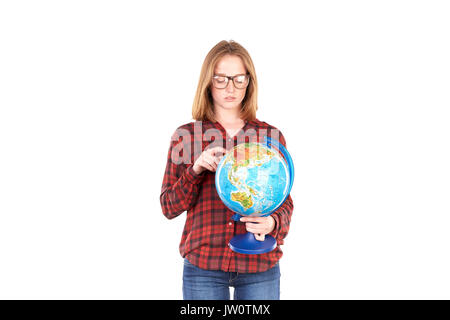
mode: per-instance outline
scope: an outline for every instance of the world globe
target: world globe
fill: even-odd
[[[223,203],[231,210],[236,213],[232,218],[238,222],[241,216],[249,216],[254,217],[267,216],[274,212],[284,203],[290,192],[293,183],[294,171],[292,160],[284,146],[278,142],[272,143],[271,137],[264,137],[264,143],[251,142],[238,144],[224,156],[218,165],[215,175],[216,190]],[[231,249],[237,252],[251,254],[259,254],[273,250],[276,246],[276,240],[267,234],[264,241],[256,241],[253,234],[249,233],[244,235],[239,235],[232,239],[229,245]]]

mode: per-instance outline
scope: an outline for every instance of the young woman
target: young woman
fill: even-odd
[[[172,136],[160,198],[163,214],[170,220],[187,210],[187,217],[179,249],[184,260],[183,281],[183,299],[230,299],[229,286],[234,287],[234,299],[280,299],[280,268],[278,262],[282,255],[280,247],[288,232],[294,204],[290,195],[279,209],[267,217],[243,217],[238,223],[231,219],[234,213],[223,204],[215,188],[215,171],[220,160],[226,151],[243,142],[262,141],[263,136],[268,136],[286,146],[285,139],[278,129],[256,118],[257,102],[257,80],[254,65],[246,49],[232,40],[220,42],[212,48],[206,57],[202,67],[192,112],[194,121],[180,126]],[[277,241],[277,246],[273,251],[262,254],[243,254],[232,251],[228,246],[228,242],[236,234],[247,232],[252,232],[257,240],[264,240],[264,235],[271,234]]]

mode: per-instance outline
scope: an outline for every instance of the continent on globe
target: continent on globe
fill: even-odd
[[[232,159],[234,160],[233,167],[249,167],[260,166],[265,163],[269,161],[276,154],[267,148],[265,148],[259,144],[249,143],[244,143],[237,146],[234,151]]]
[[[247,194],[244,192],[232,192],[231,195],[231,200],[238,202],[246,209],[247,209],[253,206],[253,202],[251,196]]]

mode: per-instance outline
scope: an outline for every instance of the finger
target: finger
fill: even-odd
[[[218,163],[216,163],[215,159],[211,157],[212,158],[205,157],[205,162],[215,170],[217,169]]]
[[[260,223],[264,221],[264,218],[262,217],[253,217],[247,216],[249,217],[243,217],[239,220],[242,222],[249,222]]]
[[[209,163],[217,168],[217,167],[219,164],[221,160],[221,158],[216,157],[211,157],[209,162],[208,160]]]
[[[256,234],[266,234],[267,232],[263,229],[257,229],[249,228],[251,229],[246,229],[247,231],[248,232]]]
[[[223,157],[215,156],[207,156],[208,160],[209,160],[208,162],[212,164],[213,163],[215,163],[217,165],[219,164],[222,158]]]
[[[264,241],[265,240],[265,236],[266,235],[262,234],[255,233],[254,235],[256,240],[260,241]]]
[[[207,153],[205,153],[203,159],[205,160],[209,163],[211,164],[215,161],[215,157]]]
[[[214,169],[215,170],[216,170],[218,166],[218,162],[217,164],[215,160],[213,157],[212,161],[209,162],[209,163]]]
[[[215,154],[218,153],[225,153],[223,154],[227,153],[227,150],[224,148],[219,146],[217,147],[212,148],[212,149]]]
[[[212,148],[208,150],[210,154],[214,156],[214,155],[221,154],[226,154],[227,152],[225,148],[221,147],[215,147],[213,148]]]
[[[215,162],[212,163],[208,162],[208,164],[213,172],[216,171],[217,166],[213,163]]]
[[[215,159],[215,163],[218,165],[220,162],[222,158],[223,157],[216,157]]]
[[[213,171],[214,173],[215,169],[215,168],[210,165],[207,161],[203,161],[201,164],[201,166],[202,166],[206,169],[210,171]]]

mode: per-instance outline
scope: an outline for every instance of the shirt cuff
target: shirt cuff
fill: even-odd
[[[276,213],[274,213],[270,216],[274,219],[275,223],[274,229],[268,234],[272,236],[273,236],[275,239],[278,233],[278,228],[280,224],[279,217]]]
[[[186,179],[193,184],[197,184],[201,182],[203,179],[205,175],[205,172],[206,170],[199,174],[195,173],[194,169],[193,171],[193,166],[192,164],[188,166],[185,172]]]

